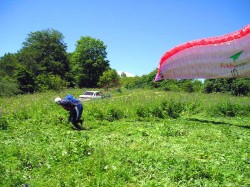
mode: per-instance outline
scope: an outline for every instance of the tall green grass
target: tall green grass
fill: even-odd
[[[84,102],[84,126],[88,129],[84,131],[76,131],[71,129],[72,125],[67,123],[67,112],[53,102],[56,96],[64,97],[68,92],[76,96],[81,94],[84,90],[65,90],[61,92],[38,93],[33,95],[21,95],[14,97],[0,99],[0,108],[1,112],[0,125],[0,186],[41,186],[212,186],[250,186],[250,149],[249,145],[250,133],[249,97],[236,97],[219,94],[192,94],[168,92],[156,92],[152,90],[122,90],[122,93],[114,91],[110,93],[112,97],[107,99]]]
[[[245,117],[250,116],[250,110],[249,97],[244,97],[240,98],[234,97],[227,95],[211,94],[211,95],[178,93],[158,92],[148,91],[142,90],[138,90],[123,96],[116,96],[111,98],[107,100],[97,100],[90,102],[86,105],[87,109],[86,117],[92,118],[96,118],[100,120],[106,120],[111,121],[123,119],[148,119],[157,118],[164,119],[173,118],[198,116],[215,117],[239,117],[243,116]]]

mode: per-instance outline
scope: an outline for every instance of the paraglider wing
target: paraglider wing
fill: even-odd
[[[218,78],[230,78],[243,77],[250,76],[250,24],[240,30],[223,36],[208,38],[197,40],[191,41],[178,46],[165,53],[162,57],[159,64],[157,74],[155,78],[155,82],[164,79],[186,79],[203,78],[207,79]]]

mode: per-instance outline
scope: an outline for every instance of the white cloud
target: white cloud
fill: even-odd
[[[125,73],[127,77],[134,77],[137,76],[133,74],[128,72],[123,71],[119,71],[118,69],[117,73],[120,75],[124,72]]]

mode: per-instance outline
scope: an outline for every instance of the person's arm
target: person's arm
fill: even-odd
[[[75,105],[72,101],[68,100],[63,100],[59,101],[59,104],[65,109],[69,111],[73,109],[75,106]]]

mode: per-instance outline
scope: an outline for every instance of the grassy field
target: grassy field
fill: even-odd
[[[77,131],[72,129],[72,125],[67,122],[68,113],[54,103],[54,98],[58,96],[63,97],[68,93],[78,97],[84,90],[66,90],[59,93],[52,92],[24,95],[8,98],[0,98],[0,186],[34,186],[38,187],[49,186],[65,186],[69,187],[76,186],[117,186],[121,187],[154,186],[209,186],[213,187],[230,186],[250,186],[250,97],[235,97],[223,94],[208,94],[164,92],[159,92],[151,90],[124,90],[120,92],[113,91],[110,98],[85,102],[83,115],[85,131]]]

